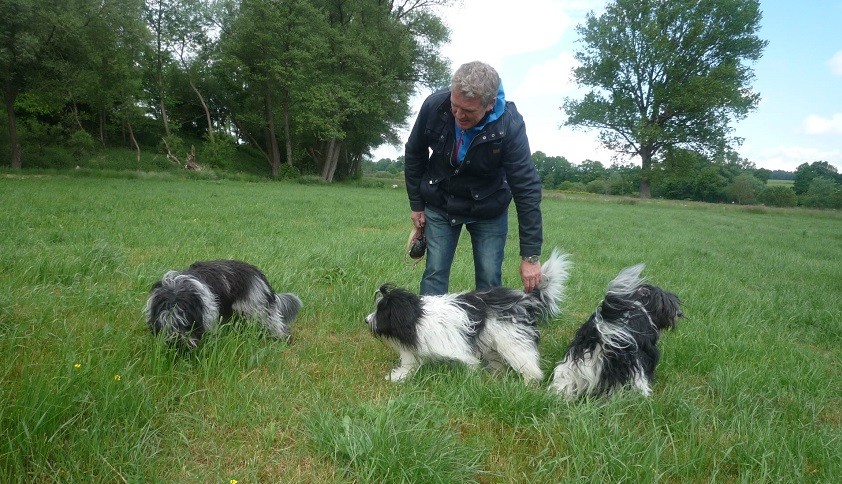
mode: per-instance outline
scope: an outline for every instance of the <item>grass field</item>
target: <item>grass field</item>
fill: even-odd
[[[648,280],[680,295],[687,318],[662,339],[662,360],[651,399],[625,393],[613,399],[565,402],[523,384],[515,374],[492,376],[445,364],[425,367],[404,385],[384,381],[397,356],[369,335],[362,318],[372,309],[374,288],[387,281],[416,290],[422,269],[407,265],[402,254],[409,230],[408,206],[402,189],[237,181],[185,180],[174,176],[130,175],[120,178],[4,173],[0,181],[0,482],[526,482],[594,481],[599,482],[836,482],[842,472],[842,217],[841,213],[547,194],[544,201],[545,253],[556,247],[571,254],[574,265],[561,316],[543,328],[540,352],[548,375],[573,334],[601,300],[606,284],[625,266],[645,261]],[[151,285],[167,270],[209,258],[241,258],[260,266],[277,290],[296,292],[304,302],[291,345],[274,341],[246,321],[225,326],[192,354],[182,356],[162,346],[148,331],[141,312]],[[471,290],[470,246],[464,237],[454,268],[452,290]],[[512,223],[504,270],[504,284],[517,286],[517,232]]]

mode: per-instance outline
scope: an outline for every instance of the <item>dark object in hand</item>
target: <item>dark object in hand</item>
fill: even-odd
[[[422,232],[416,235],[416,236],[411,242],[409,250],[409,257],[413,259],[421,259],[425,255],[427,244],[425,235]]]

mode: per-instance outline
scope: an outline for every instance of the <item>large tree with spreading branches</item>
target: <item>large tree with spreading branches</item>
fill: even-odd
[[[722,154],[741,141],[733,136],[732,122],[743,118],[758,105],[759,95],[750,89],[754,75],[749,63],[758,60],[767,42],[757,37],[761,13],[758,0],[613,0],[601,15],[589,14],[585,22],[577,28],[583,48],[575,53],[580,64],[574,71],[575,80],[589,90],[582,99],[565,98],[563,108],[567,115],[566,126],[599,130],[599,139],[604,146],[622,155],[639,156],[642,168],[640,197],[650,197],[649,172],[663,150],[674,146],[714,155]]]

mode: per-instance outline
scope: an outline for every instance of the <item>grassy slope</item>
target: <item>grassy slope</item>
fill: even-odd
[[[547,195],[544,204],[545,246],[570,252],[575,263],[562,316],[544,329],[541,350],[548,375],[575,330],[596,306],[608,281],[624,266],[645,261],[649,279],[681,296],[688,317],[662,341],[663,358],[651,400],[628,395],[608,401],[560,402],[538,389],[527,388],[513,375],[493,377],[447,366],[426,367],[407,384],[394,385],[382,380],[397,357],[368,334],[361,319],[372,308],[374,288],[384,280],[415,289],[422,269],[406,265],[402,256],[408,230],[408,208],[403,190],[159,178],[115,179],[51,176],[3,176],[0,186],[0,349],[0,481],[39,480],[259,481],[520,481],[529,476],[546,482],[585,477],[595,480],[722,480],[829,481],[842,473],[840,444],[842,375],[842,218],[838,213]],[[204,258],[242,258],[262,267],[277,290],[297,292],[305,303],[290,346],[274,342],[246,323],[224,328],[191,356],[180,356],[160,347],[145,328],[141,312],[150,285],[165,271]],[[451,288],[471,289],[470,247],[466,237],[458,254]],[[512,226],[503,282],[517,286],[517,232]]]

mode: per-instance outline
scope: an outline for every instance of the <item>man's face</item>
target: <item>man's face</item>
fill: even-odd
[[[466,130],[477,125],[485,115],[489,111],[493,108],[494,102],[484,106],[479,98],[467,98],[459,92],[451,90],[451,110],[460,129]]]

